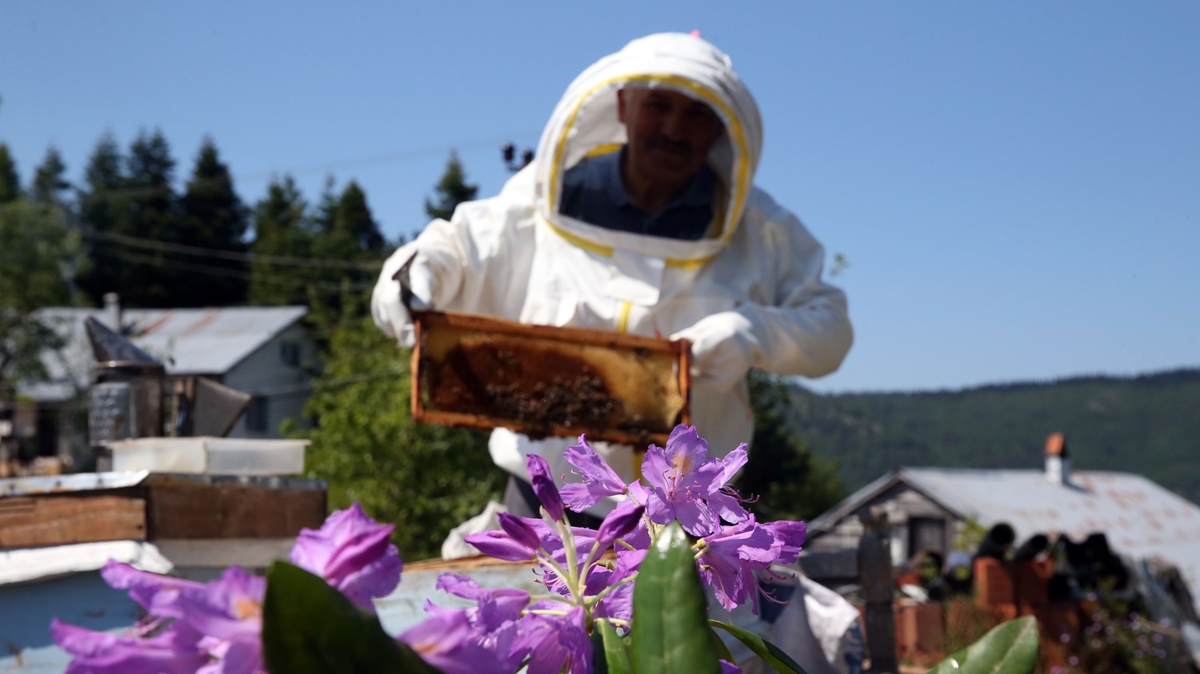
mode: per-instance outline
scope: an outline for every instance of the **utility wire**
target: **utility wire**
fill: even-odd
[[[350,283],[342,284],[284,276],[259,274],[174,260],[167,261],[151,256],[115,249],[101,249],[94,251],[102,255],[140,264],[145,264],[162,268],[168,268],[220,276],[285,284],[296,284],[310,287],[320,294],[332,294],[352,290],[364,291],[373,288],[373,284]]]
[[[236,181],[254,182],[281,176],[291,176],[321,172],[330,172],[334,169],[407,161],[461,148],[472,149],[497,146],[513,137],[524,137],[541,134],[537,131],[511,135],[502,138],[478,139],[464,143],[449,145],[433,145],[366,157],[349,158],[302,166],[287,170],[274,170],[246,173],[217,178],[189,178],[180,193],[186,193],[190,188],[221,187],[227,184],[232,188]],[[75,186],[80,203],[131,197],[162,195],[167,196],[175,193],[175,186],[169,185],[138,187],[114,187],[100,186],[100,192],[85,191],[90,185]]]
[[[354,261],[320,258],[306,258],[249,253],[244,253],[166,242],[110,232],[84,231],[83,236],[90,239],[119,243],[130,246],[168,252],[174,252],[201,257],[248,262],[260,262],[279,265],[290,265],[304,267],[359,270],[378,272],[384,262]]]

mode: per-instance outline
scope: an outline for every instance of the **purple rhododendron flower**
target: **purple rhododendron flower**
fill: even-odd
[[[189,591],[181,593],[179,597],[181,616],[177,621],[184,621],[203,634],[225,641],[246,639],[257,643],[261,632],[262,605],[265,596],[266,580],[237,567],[230,567],[223,572],[220,579],[207,583],[201,591]]]
[[[499,513],[497,517],[503,531],[519,543],[527,547],[532,551],[536,551],[541,545],[540,537],[538,531],[532,526],[521,518],[507,513]]]
[[[50,634],[57,645],[73,656],[65,674],[192,674],[210,661],[209,655],[197,646],[198,635],[185,629],[168,628],[158,635],[146,638],[98,632],[60,622],[55,618],[50,625]]]
[[[775,558],[774,563],[788,565],[796,563],[806,537],[806,523],[802,521],[791,521],[781,520],[759,525],[771,532],[776,541],[773,550]]]
[[[75,656],[68,671],[72,674],[142,672],[149,674],[182,672],[202,674],[255,674],[263,671],[260,640],[262,603],[265,592],[265,580],[236,567],[228,568],[220,579],[204,584],[141,572],[127,565],[110,561],[102,571],[103,578],[119,589],[128,589],[135,600],[148,609],[153,608],[155,615],[140,631],[144,634],[159,632],[153,636],[137,638],[95,632],[54,621],[51,632],[59,646]]]
[[[600,546],[604,550],[618,539],[633,531],[642,521],[645,508],[627,499],[619,504],[602,522],[597,533],[596,541]]]
[[[581,512],[593,506],[604,497],[617,495],[625,493],[627,488],[619,476],[594,450],[581,434],[578,445],[567,447],[564,453],[565,460],[578,470],[583,479],[582,483],[571,483],[564,485],[560,491],[562,498],[567,505],[577,512]]]
[[[388,541],[395,525],[381,525],[365,514],[356,502],[348,509],[337,511],[330,515],[319,530],[303,529],[289,555],[291,562],[321,577],[344,594],[355,604],[370,611],[375,610],[370,598],[384,596],[392,592],[398,584],[402,568],[402,561],[396,547]]]
[[[765,571],[775,559],[776,538],[771,531],[750,519],[743,523],[726,527],[718,533],[700,540],[704,550],[698,560],[701,576],[713,590],[718,602],[729,611],[751,598],[754,602],[754,612],[758,613],[756,571]]]
[[[698,434],[695,427],[679,425],[672,432],[664,449],[651,444],[646,454],[642,470],[644,478],[652,490],[653,496],[647,506],[651,520],[660,525],[677,519],[686,532],[695,536],[705,536],[713,533],[718,524],[717,518],[702,499],[709,494],[714,477],[712,469],[701,471],[708,457],[708,444]]]
[[[523,590],[504,588],[498,589],[481,587],[474,579],[456,574],[446,573],[439,576],[436,587],[452,595],[477,602],[477,608],[467,610],[475,626],[488,632],[496,629],[511,621],[517,620],[530,601],[530,595]]]
[[[521,620],[520,629],[514,648],[522,658],[529,656],[528,674],[589,674],[592,670],[592,644],[584,626],[584,612],[582,607],[572,607],[563,615],[528,614]]]
[[[204,586],[200,583],[139,570],[127,564],[110,559],[100,571],[101,576],[111,588],[127,591],[129,596],[150,614],[161,617],[178,617],[181,611],[178,600],[179,594],[185,591],[202,591]]]
[[[481,634],[471,623],[464,610],[441,612],[427,620],[403,632],[398,639],[413,649],[421,658],[444,674],[511,674],[514,668],[506,653],[502,654],[480,643]]]
[[[748,461],[747,448],[746,444],[742,443],[724,458],[713,460],[702,469],[707,473],[711,471],[712,479],[703,495],[710,509],[719,517],[730,523],[741,523],[751,516],[741,505],[741,500],[729,492],[726,486]]]
[[[527,469],[533,490],[544,508],[552,519],[556,521],[563,521],[564,513],[563,502],[546,459],[537,454],[528,454],[527,459]]]
[[[514,538],[504,531],[489,530],[465,536],[464,540],[474,546],[482,553],[488,556],[507,561],[533,561],[535,554],[535,550],[524,543]]]

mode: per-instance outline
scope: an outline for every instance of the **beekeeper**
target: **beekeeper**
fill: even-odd
[[[384,332],[411,347],[414,333],[395,275],[405,264],[414,307],[481,314],[533,324],[584,328],[691,340],[694,368],[691,418],[715,455],[722,456],[752,437],[753,421],[746,380],[750,367],[782,375],[822,376],[837,370],[853,342],[844,292],[822,281],[824,250],[798,219],[752,183],[763,145],[759,109],[725,54],[700,38],[685,34],[658,34],[639,39],[588,68],[568,87],[543,132],[534,161],[508,181],[498,196],[459,204],[450,222],[434,219],[416,239],[398,249],[385,264],[372,298],[373,319]],[[534,441],[506,429],[496,429],[488,443],[493,460],[512,475],[524,478],[527,453],[544,455],[556,476],[571,472],[561,453],[574,439],[554,438]],[[596,449],[628,480],[635,475],[630,447],[596,442]],[[516,482],[506,495],[506,506],[521,511]]]

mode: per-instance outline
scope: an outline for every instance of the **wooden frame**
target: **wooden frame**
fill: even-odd
[[[602,347],[619,351],[665,353],[674,358],[678,391],[683,402],[677,423],[690,424],[690,343],[685,340],[672,341],[648,337],[576,328],[521,324],[477,315],[427,311],[414,313],[415,343],[411,361],[412,383],[411,408],[414,421],[425,423],[483,429],[503,427],[519,433],[529,429],[521,421],[479,414],[427,409],[423,400],[424,372],[423,346],[425,337],[433,331],[446,328],[509,336],[538,341]],[[670,431],[638,433],[612,428],[594,428],[577,425],[569,426],[553,424],[548,428],[538,428],[544,433],[548,429],[550,435],[572,437],[584,434],[591,440],[601,440],[633,445],[644,451],[646,441],[664,446]]]

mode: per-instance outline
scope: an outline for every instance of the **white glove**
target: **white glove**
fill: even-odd
[[[691,343],[693,384],[696,388],[722,392],[730,389],[745,377],[754,362],[754,356],[760,349],[758,341],[752,332],[753,322],[735,310],[711,315],[701,320],[691,327],[671,335],[671,339],[688,339]]]
[[[427,266],[415,259],[417,253],[401,248],[386,261],[377,283],[373,290],[371,304],[372,316],[377,326],[386,334],[397,339],[402,347],[410,348],[416,343],[411,317],[402,299],[405,285],[410,292],[409,302],[413,309],[428,309],[433,287],[432,276]],[[398,280],[395,276],[405,265],[409,266]]]

